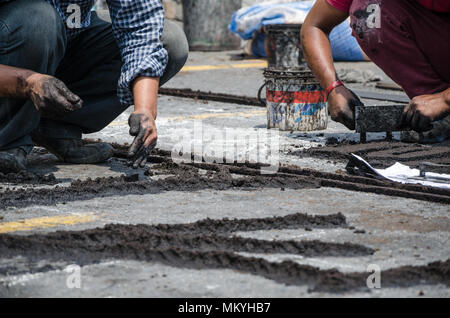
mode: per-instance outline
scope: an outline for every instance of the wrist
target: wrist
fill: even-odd
[[[133,83],[132,89],[134,98],[135,108],[135,112],[141,112],[152,115],[154,120],[156,119],[157,113],[157,103],[159,84],[159,78],[145,77],[138,77]]]
[[[38,77],[41,74],[31,71],[27,70],[23,70],[17,75],[18,89],[21,94],[26,98],[30,98],[33,86],[34,86],[36,82]]]
[[[143,113],[149,115],[150,115],[155,119],[156,119],[157,113],[157,108],[155,104],[155,106],[147,105],[135,105],[134,108],[134,112],[139,113]]]
[[[335,80],[337,81],[334,81],[330,84],[327,87],[324,92],[324,94],[327,100],[329,100],[328,99],[330,95],[337,87],[344,86],[343,82],[339,80]]]
[[[447,105],[447,109],[450,113],[450,88],[448,89],[447,90],[443,92],[444,100],[446,103]]]

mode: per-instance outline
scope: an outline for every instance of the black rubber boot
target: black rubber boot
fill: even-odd
[[[3,151],[0,151],[0,173],[15,173],[26,170],[26,161],[27,153],[23,149],[19,148],[14,148],[16,149],[11,149]]]
[[[91,164],[104,162],[113,156],[113,149],[111,145],[104,143],[84,144],[81,139],[62,139],[45,137],[36,133],[31,135],[33,142],[37,145],[45,148],[56,156],[61,160],[68,163],[81,164]]]

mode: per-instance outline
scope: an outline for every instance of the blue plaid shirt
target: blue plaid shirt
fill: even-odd
[[[118,85],[118,93],[121,103],[128,106],[133,104],[133,97],[131,89],[131,84],[134,79],[140,76],[157,77],[162,77],[168,61],[168,55],[161,42],[161,38],[164,20],[164,11],[162,5],[161,0],[107,0],[108,5],[112,21],[112,27],[120,49],[123,61],[123,65]],[[45,0],[54,6],[65,23],[69,41],[82,31],[82,30],[90,25],[91,10],[96,0]],[[81,12],[81,17],[80,24],[75,29],[67,26],[74,21],[72,16],[74,12],[73,5],[78,5]],[[2,2],[7,0],[0,0]]]

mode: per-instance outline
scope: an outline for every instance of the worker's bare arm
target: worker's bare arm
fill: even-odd
[[[449,111],[450,113],[450,88],[445,91],[443,93],[445,97],[445,101],[447,105],[447,111]]]
[[[157,114],[157,101],[159,85],[159,78],[149,77],[139,77],[133,82],[134,110],[129,119],[130,135],[135,136],[135,138],[129,150],[129,154],[132,159],[134,168],[145,165],[149,152],[156,146],[157,140],[157,131],[155,122]]]
[[[317,0],[307,17],[301,29],[301,40],[306,61],[312,70],[323,89],[327,89],[332,83],[338,79],[333,63],[332,51],[328,36],[333,28],[348,18],[348,14],[333,7],[325,0]],[[354,129],[354,107],[361,103],[354,93],[344,86],[340,86],[331,91],[328,97],[328,105],[332,119],[342,123],[350,129]]]
[[[82,100],[68,89],[64,83],[54,77],[47,75],[34,72],[30,70],[7,66],[5,65],[0,65],[0,97],[4,97],[18,99],[31,99],[36,109],[48,117],[60,117],[67,113],[82,108]]]
[[[27,80],[34,72],[28,70],[4,65],[0,65],[0,97],[15,98],[28,98],[28,86]]]
[[[326,88],[337,79],[333,61],[331,47],[328,37],[333,28],[345,20],[348,16],[348,14],[335,8],[328,4],[326,0],[317,0],[307,17],[301,29],[301,40],[305,57],[312,70],[323,87]]]

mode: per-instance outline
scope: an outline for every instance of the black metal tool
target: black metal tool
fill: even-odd
[[[392,139],[392,132],[402,130],[399,126],[401,118],[405,105],[389,105],[387,106],[359,106],[355,107],[355,122],[356,132],[360,133],[361,137],[361,142],[365,142],[365,137],[367,132],[387,132],[386,140]]]
[[[421,177],[426,177],[426,173],[429,172],[444,174],[449,174],[450,176],[450,165],[437,164],[429,162],[424,162],[420,164],[419,168]]]

